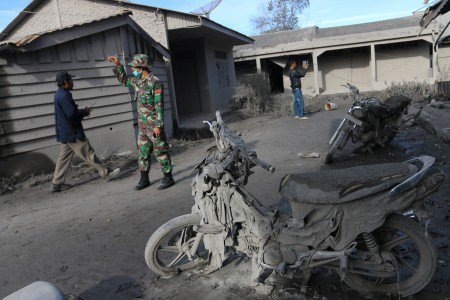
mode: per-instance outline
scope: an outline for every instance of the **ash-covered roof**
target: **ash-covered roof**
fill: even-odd
[[[55,32],[66,29],[73,28],[79,26],[93,23],[101,21],[106,20],[119,16],[125,16],[133,14],[131,11],[124,11],[124,12],[96,19],[78,23],[77,24],[73,24],[69,26],[62,27],[40,32],[26,36],[14,38],[14,39],[0,41],[0,46],[6,45],[10,45],[20,47],[24,46],[32,42],[43,35]]]
[[[0,52],[5,51],[32,51],[51,46],[99,32],[120,26],[127,25],[131,27],[152,45],[160,53],[166,58],[170,58],[170,51],[156,41],[134,21],[129,17],[133,13],[130,11],[124,11],[124,12],[84,22],[42,32],[10,40],[0,41]],[[54,36],[59,34],[59,36]]]
[[[246,45],[235,47],[235,49],[239,49],[265,47],[276,46],[276,45],[300,41],[309,40],[355,34],[362,34],[372,32],[398,29],[412,27],[419,27],[419,22],[421,18],[421,14],[407,17],[386,20],[374,22],[328,28],[310,27],[294,30],[264,34],[250,37],[255,41],[253,45]]]

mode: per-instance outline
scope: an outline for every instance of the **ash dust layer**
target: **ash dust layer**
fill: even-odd
[[[0,299],[36,280],[45,280],[53,283],[73,299],[213,299],[278,298],[355,299],[362,298],[345,286],[335,274],[322,270],[313,276],[307,290],[301,291],[298,282],[286,282],[275,277],[276,287],[254,287],[250,282],[250,263],[237,257],[230,261],[223,269],[206,276],[199,274],[186,273],[167,279],[157,279],[145,264],[144,251],[147,240],[156,229],[172,218],[189,213],[194,201],[191,195],[189,172],[204,156],[213,142],[210,138],[173,152],[175,186],[162,192],[156,189],[156,182],[162,178],[162,172],[155,163],[150,175],[153,185],[139,192],[132,189],[139,179],[133,162],[129,165],[130,171],[118,180],[108,183],[96,178],[87,178],[72,189],[56,194],[49,193],[48,183],[23,188],[0,197]],[[325,166],[322,161],[328,149],[328,141],[350,105],[347,100],[337,110],[318,112],[305,121],[287,117],[277,118],[266,116],[241,120],[230,124],[231,128],[239,132],[250,147],[258,153],[258,157],[274,165],[278,170],[273,174],[255,168],[255,174],[251,177],[247,189],[268,207],[277,205],[282,211],[290,209],[277,193],[279,181],[284,174],[323,169],[343,168],[357,165],[403,161],[417,155],[427,154],[437,158],[436,165],[450,176],[449,163],[450,149],[419,127],[412,127],[401,131],[390,146],[376,151],[372,154],[351,154],[356,145],[347,145],[343,151],[337,152],[331,165]],[[447,179],[440,188],[428,201],[428,207],[433,214],[429,230],[437,249],[440,262],[448,262],[449,204],[450,183]],[[443,299],[450,296],[449,280],[450,272],[448,263],[439,263],[437,272],[429,285],[418,295],[416,299]],[[301,158],[298,153],[318,152],[320,158]]]
[[[168,279],[155,279],[148,287],[144,296],[149,299],[161,299],[165,298],[174,299],[232,299],[236,298],[247,299],[358,299],[391,299],[397,295],[368,295],[364,296],[357,293],[343,283],[335,272],[324,269],[318,269],[312,277],[307,288],[300,287],[300,280],[290,280],[276,275],[269,278],[269,286],[256,286],[250,281],[251,271],[251,262],[244,259],[233,257],[222,269],[207,276],[193,272],[186,272]],[[287,161],[296,162],[294,167],[284,164],[284,168],[291,170],[297,170],[338,169],[361,165],[404,161],[418,155],[430,155],[436,157],[436,166],[444,171],[446,175],[450,176],[450,167],[448,163],[450,155],[450,147],[439,142],[436,138],[431,136],[420,127],[412,127],[401,130],[390,146],[383,149],[378,149],[370,154],[353,154],[352,152],[358,145],[348,144],[346,149],[337,153],[333,164],[324,167],[320,161],[313,159],[294,158],[297,150],[317,151],[315,139],[308,143],[308,137],[314,137],[310,135],[300,138],[304,144],[295,149],[288,146],[293,143],[281,139],[275,143],[285,146],[279,149],[280,156],[286,155]],[[449,199],[444,196],[450,191],[450,185],[447,179],[437,193],[427,200],[427,208],[432,212],[432,219],[429,228],[429,232],[438,251],[438,269],[430,284],[422,291],[413,299],[443,299],[450,296],[450,270],[445,262],[449,261],[448,248],[448,243],[450,219]],[[276,134],[266,131],[260,126],[267,121],[263,117],[246,121],[246,130],[241,123],[230,125],[236,130],[242,132],[245,140],[250,141],[259,137],[263,140],[272,140]],[[267,205],[271,202],[267,197],[267,190],[260,191],[261,185],[255,186],[260,179],[252,178],[248,188]],[[280,129],[285,118],[270,121],[267,127]],[[289,210],[287,203],[280,199],[280,202],[271,206]],[[304,124],[306,131],[310,131],[309,124]],[[259,157],[266,159],[262,154],[258,151]],[[266,176],[261,172],[264,181]],[[326,147],[318,151],[322,153]],[[269,192],[274,195],[274,190]],[[312,119],[320,117],[316,115]]]

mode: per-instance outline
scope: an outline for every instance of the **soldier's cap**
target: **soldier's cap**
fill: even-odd
[[[67,71],[61,71],[57,73],[56,78],[56,82],[59,84],[63,84],[65,80],[75,78],[77,77],[74,75],[69,74]]]
[[[135,55],[134,56],[132,62],[131,61],[128,65],[132,67],[140,67],[150,69],[151,67],[150,63],[150,59],[148,55],[144,54],[137,54]]]

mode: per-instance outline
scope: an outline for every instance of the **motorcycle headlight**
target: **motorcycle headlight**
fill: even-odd
[[[351,115],[356,118],[359,119],[365,118],[364,117],[364,110],[360,107],[354,107],[351,111]]]

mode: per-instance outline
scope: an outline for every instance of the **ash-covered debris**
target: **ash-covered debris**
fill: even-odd
[[[26,180],[30,183],[27,185],[31,187],[36,186],[50,182],[52,180],[53,176],[52,174],[46,174],[42,173],[42,174],[38,176],[32,175],[29,180]]]
[[[14,192],[16,189],[16,185],[17,183],[15,178],[13,177],[8,178],[2,177],[0,179],[0,187],[1,195],[2,195]]]

